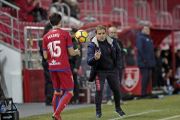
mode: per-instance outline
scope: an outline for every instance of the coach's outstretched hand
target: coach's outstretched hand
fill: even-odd
[[[75,50],[76,54],[80,56],[81,54],[80,50],[78,49]]]
[[[101,55],[101,52],[99,51],[95,51],[95,60],[99,60]]]

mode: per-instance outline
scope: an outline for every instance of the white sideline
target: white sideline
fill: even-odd
[[[176,116],[173,116],[168,118],[158,119],[161,120],[170,120],[168,119],[176,118],[180,117],[180,115]]]
[[[157,112],[162,110],[152,110],[150,111],[144,112],[130,115],[127,115],[125,116],[112,119],[107,119],[110,120],[117,120],[129,117],[134,116],[145,114],[153,112]]]

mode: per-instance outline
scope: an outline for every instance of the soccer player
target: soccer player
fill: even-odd
[[[76,50],[73,49],[71,37],[69,32],[65,31],[60,29],[61,25],[61,20],[62,18],[60,14],[56,13],[52,13],[49,17],[50,22],[53,27],[54,28],[43,37],[43,54],[45,59],[48,59],[49,69],[52,80],[53,85],[55,92],[54,91],[53,103],[54,113],[52,117],[55,120],[62,120],[60,116],[62,110],[66,107],[70,100],[72,98],[74,85],[73,78],[69,63],[68,53],[68,51],[71,56],[79,55],[80,57],[80,52],[77,48]],[[64,95],[62,97],[62,91],[65,91]]]

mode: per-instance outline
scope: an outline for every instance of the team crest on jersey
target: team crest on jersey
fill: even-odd
[[[139,69],[137,68],[126,68],[124,72],[124,74],[122,82],[123,87],[128,91],[130,91],[134,89],[137,85],[139,80]]]
[[[55,62],[57,61],[53,59],[50,64],[49,62],[49,65],[60,65],[62,63],[58,62]]]

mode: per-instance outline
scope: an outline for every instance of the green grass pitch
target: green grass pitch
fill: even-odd
[[[121,106],[124,111],[126,114],[126,116],[124,117],[119,117],[117,113],[115,113],[114,109],[114,105],[112,106],[108,106],[104,104],[102,106],[102,117],[98,120],[120,120],[118,119],[127,120],[180,120],[180,95],[175,95],[171,96],[166,96],[162,99],[145,99],[137,100],[127,101],[128,104],[127,105],[123,105]],[[94,120],[95,112],[95,106],[91,107],[83,108],[72,110],[62,112],[61,116],[63,120]],[[44,115],[38,115],[19,119],[21,120],[51,120],[51,118],[52,114],[46,114]]]

